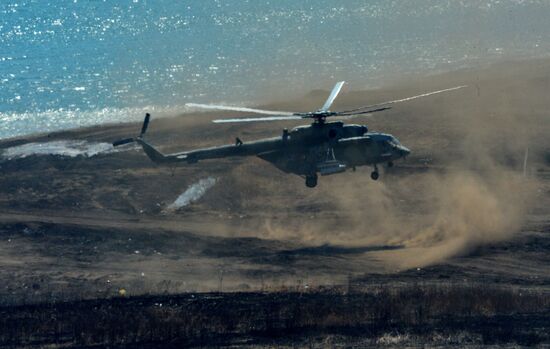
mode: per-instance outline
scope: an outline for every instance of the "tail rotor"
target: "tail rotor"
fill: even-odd
[[[127,139],[118,140],[112,143],[113,146],[115,147],[130,143],[134,142],[136,140],[133,138],[125,138]]]
[[[111,144],[115,147],[131,143],[136,141],[136,139],[142,139],[147,130],[150,120],[151,115],[148,113],[146,113],[144,121],[142,126],[141,131],[138,137],[128,138],[117,140]]]
[[[147,113],[146,114],[142,127],[139,137],[141,139],[146,132],[150,121],[150,115],[151,114]]]

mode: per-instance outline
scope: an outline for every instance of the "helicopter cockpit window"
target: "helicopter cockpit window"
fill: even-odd
[[[400,146],[401,144],[397,138],[393,137],[391,137],[388,141],[389,144],[395,147]]]

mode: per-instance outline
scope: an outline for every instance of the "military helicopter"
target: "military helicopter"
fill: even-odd
[[[148,157],[158,164],[195,163],[202,160],[238,156],[256,156],[271,163],[280,170],[301,176],[305,179],[305,185],[310,188],[317,187],[318,175],[325,176],[339,173],[361,166],[370,165],[374,167],[370,177],[376,181],[379,177],[378,165],[384,163],[391,168],[395,160],[406,157],[411,151],[390,134],[369,132],[366,125],[345,124],[341,121],[327,121],[328,118],[337,117],[341,119],[347,119],[355,116],[369,114],[390,109],[392,104],[459,89],[466,86],[459,86],[426,93],[416,96],[374,104],[348,110],[335,112],[329,110],[341,90],[345,82],[341,81],[336,84],[323,106],[318,110],[311,112],[287,112],[229,106],[189,103],[185,105],[195,108],[263,114],[270,116],[212,120],[217,123],[252,122],[308,119],[313,120],[311,124],[296,127],[291,130],[284,129],[281,136],[248,142],[243,142],[237,137],[234,144],[193,150],[170,154],[164,154],[144,140],[151,116],[147,112],[140,133],[137,137],[118,140],[113,143],[114,147],[133,142],[140,144]]]

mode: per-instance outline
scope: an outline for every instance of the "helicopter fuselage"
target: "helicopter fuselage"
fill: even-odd
[[[375,165],[379,163],[390,163],[409,154],[409,150],[400,144],[396,138],[388,134],[369,132],[367,127],[362,125],[345,125],[340,122],[332,122],[298,127],[289,132],[287,140],[277,149],[259,154],[260,158],[270,162],[285,172],[306,176],[315,176],[316,174],[327,175],[343,172],[347,169],[368,165]],[[278,139],[285,139],[285,133]]]
[[[271,163],[282,171],[306,177],[306,184],[311,187],[317,184],[317,175],[328,175],[343,172],[350,168],[374,164],[375,170],[370,176],[374,179],[378,179],[378,174],[376,165],[380,163],[387,163],[391,166],[395,160],[406,156],[410,152],[406,147],[402,146],[396,138],[388,134],[369,132],[367,127],[362,125],[346,124],[339,122],[316,122],[309,125],[299,126],[287,132],[286,128],[281,136],[248,142],[242,142],[238,137],[234,145],[226,145],[167,155],[161,153],[140,138],[135,141],[141,144],[148,156],[154,161],[160,163],[170,163],[181,162],[194,163],[202,160],[236,156],[256,156]]]

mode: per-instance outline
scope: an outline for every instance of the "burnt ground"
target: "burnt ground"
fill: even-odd
[[[205,293],[91,300],[5,307],[0,307],[2,332],[0,338],[2,345],[36,346],[49,345],[77,347],[104,346],[125,348],[182,347],[304,347],[351,346],[368,347],[391,346],[421,346],[429,343],[434,346],[518,345],[527,346],[545,344],[549,339],[550,313],[541,309],[550,305],[549,297],[540,293],[449,283],[438,287],[415,285],[394,289],[383,287],[368,292],[344,291],[336,289],[312,292],[291,292]]]
[[[301,178],[285,174],[258,159],[224,159],[166,169],[153,164],[133,146],[91,157],[43,155],[9,159],[0,156],[0,302],[3,318],[2,345],[40,346],[51,342],[58,346],[123,345],[213,345],[287,346],[378,345],[490,345],[547,343],[550,275],[550,162],[549,121],[550,60],[511,63],[429,77],[374,91],[343,93],[334,109],[393,99],[460,84],[472,86],[451,94],[399,105],[381,116],[359,118],[353,121],[394,135],[414,151],[408,159],[385,171],[378,182],[370,181],[368,168],[320,179],[318,189],[306,189]],[[237,135],[244,141],[274,135],[290,123],[211,126],[209,120],[220,115],[207,113],[152,120],[147,138],[166,152],[232,142]],[[139,124],[120,124],[0,141],[0,152],[20,144],[74,139],[105,143],[137,133]],[[197,201],[173,212],[166,209],[187,187],[208,176],[218,182]],[[326,91],[314,91],[297,100],[265,107],[294,110],[312,110],[324,100]],[[86,322],[77,328],[73,325],[92,312],[101,328]],[[438,309],[429,307],[435,296],[449,301]],[[523,177],[524,149],[529,148],[528,166]],[[204,331],[202,320],[216,324]],[[198,297],[198,305],[189,305],[189,297]],[[230,314],[241,308],[241,318]],[[172,330],[153,332],[165,325]],[[129,326],[115,326],[120,320]],[[127,297],[118,296],[123,288]]]

